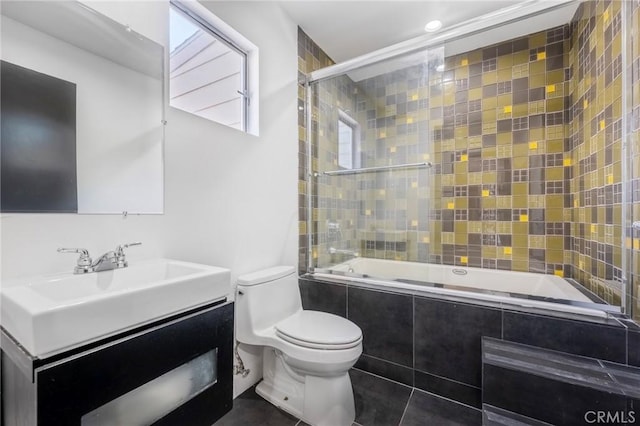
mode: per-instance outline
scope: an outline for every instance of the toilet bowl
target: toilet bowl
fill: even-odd
[[[236,338],[240,343],[263,346],[263,379],[256,388],[256,392],[266,400],[313,426],[332,426],[351,425],[355,417],[354,397],[348,372],[362,353],[362,333],[359,327],[347,319],[328,313],[302,309],[297,275],[294,267],[280,266],[238,277],[236,299]]]

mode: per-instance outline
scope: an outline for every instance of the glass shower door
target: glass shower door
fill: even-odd
[[[394,275],[399,269],[377,268],[370,261],[366,271],[357,271],[359,260],[426,262],[442,259],[432,255],[433,233],[440,231],[432,228],[431,205],[437,198],[432,185],[436,171],[430,168],[434,156],[433,145],[434,123],[442,123],[442,98],[446,95],[440,91],[443,65],[443,48],[426,50],[393,60],[371,65],[334,77],[312,83],[308,92],[311,121],[309,138],[311,142],[310,169],[313,174],[311,194],[311,211],[307,225],[312,234],[309,268],[313,270],[343,273],[356,273],[388,279],[403,278]]]

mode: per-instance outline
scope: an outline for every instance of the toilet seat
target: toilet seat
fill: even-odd
[[[275,325],[276,336],[290,343],[303,347],[315,349],[332,350],[345,349],[352,348],[360,344],[362,340],[362,333],[359,327],[350,321],[339,316],[323,312],[306,310],[302,310],[287,318]]]

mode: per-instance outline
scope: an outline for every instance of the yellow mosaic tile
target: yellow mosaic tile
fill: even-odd
[[[527,62],[528,63],[517,64],[519,65],[514,65],[512,69],[512,75],[514,79],[518,78],[527,77],[529,74],[529,63]]]
[[[512,230],[512,223],[510,222],[506,222],[498,221],[500,222],[496,222],[496,233],[501,234],[511,234]]]
[[[483,222],[482,227],[482,232],[486,234],[495,234],[496,232],[496,226],[495,222]]]
[[[529,246],[528,241],[528,237],[525,235],[514,235],[512,236],[513,246],[515,248],[528,248]]]
[[[455,234],[452,232],[442,232],[441,235],[442,243],[445,244],[455,244]]]
[[[471,233],[482,233],[483,228],[482,230],[483,223],[481,222],[475,221],[471,221],[469,222],[468,223],[468,232]]]

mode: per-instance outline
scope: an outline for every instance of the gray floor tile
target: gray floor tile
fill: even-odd
[[[352,368],[350,372],[355,398],[356,417],[355,422],[364,426],[398,426],[411,392],[411,388]]]
[[[215,426],[295,426],[300,420],[279,409],[256,394],[254,386],[246,391],[235,399],[232,410],[215,423]]]
[[[473,426],[482,424],[482,415],[481,411],[461,404],[456,403],[416,389],[411,396],[407,409],[402,419],[401,426],[420,426],[427,425],[450,426]]]

